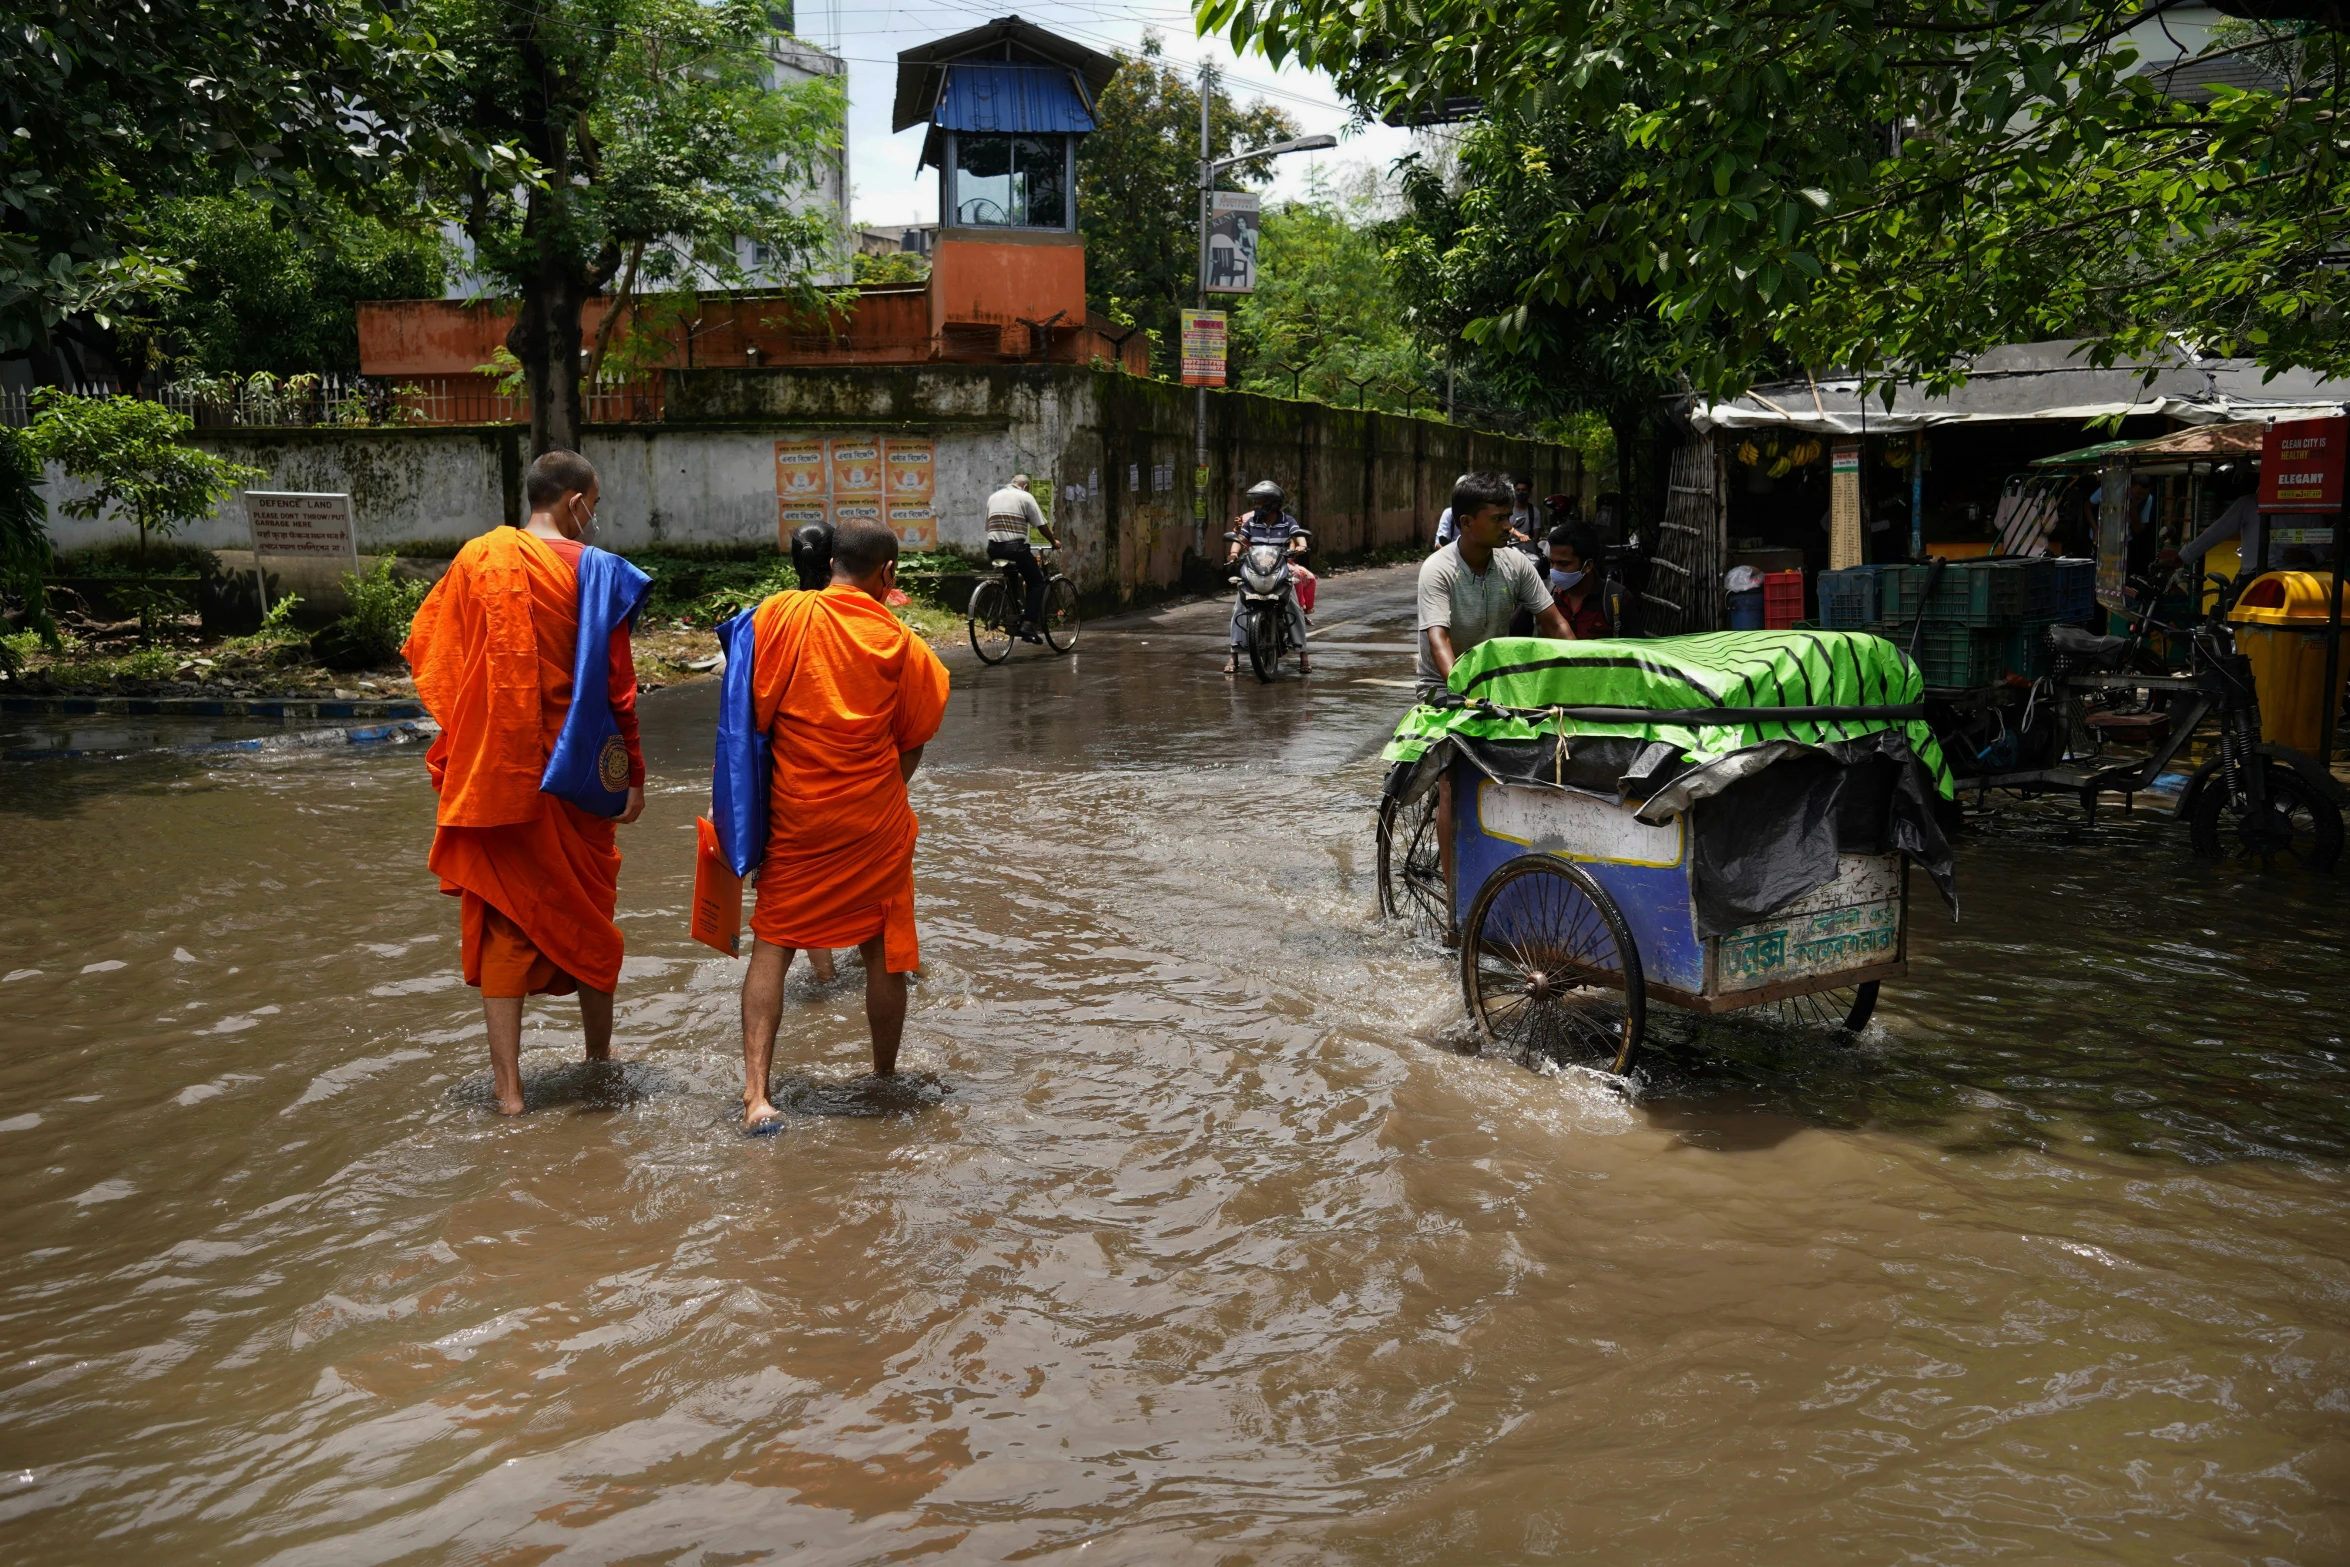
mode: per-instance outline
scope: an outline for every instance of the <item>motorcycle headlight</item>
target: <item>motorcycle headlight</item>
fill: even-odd
[[[1277,592],[1280,580],[1277,575],[1256,570],[1253,566],[1242,573],[1247,591],[1258,594],[1271,594]]]

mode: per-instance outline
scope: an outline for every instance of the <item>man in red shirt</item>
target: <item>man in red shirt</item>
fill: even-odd
[[[1570,525],[1555,526],[1548,535],[1548,585],[1554,602],[1576,640],[1605,638],[1611,634],[1600,588],[1601,547],[1593,534]]]

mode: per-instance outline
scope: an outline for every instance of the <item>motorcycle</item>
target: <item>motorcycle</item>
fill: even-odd
[[[1286,545],[1268,542],[1248,542],[1243,535],[1233,531],[1224,535],[1226,542],[1244,545],[1228,582],[1241,590],[1242,632],[1252,668],[1261,682],[1270,683],[1284,654],[1304,651],[1292,631],[1292,601],[1296,591],[1289,567],[1289,554]],[[1296,532],[1311,537],[1307,530],[1301,528]]]

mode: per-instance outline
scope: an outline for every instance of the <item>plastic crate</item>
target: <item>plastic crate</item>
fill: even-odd
[[[1880,567],[1861,566],[1822,573],[1816,578],[1820,624],[1828,628],[1854,630],[1867,628],[1880,617]]]
[[[2068,623],[2078,623],[2085,620],[2095,612],[2096,561],[2088,558],[2059,558],[2050,563],[2054,585],[2054,607],[2050,618]]]
[[[1926,610],[1929,620],[1973,627],[2010,626],[2022,618],[2025,585],[2023,576],[2007,564],[1992,562],[1949,562],[1935,583]]]
[[[1999,681],[2012,660],[2016,627],[1980,627],[1930,619],[1921,628],[1915,655],[1928,687],[1969,688],[1991,685]]]
[[[2057,618],[2058,602],[2058,582],[2052,559],[2036,558],[2003,563],[2007,569],[2021,574],[2023,585],[2020,615],[2022,622],[2047,622]]]
[[[2036,678],[2049,672],[2051,659],[2047,636],[2048,627],[2055,622],[2051,619],[2028,619],[2012,629],[2013,643],[2010,649],[2008,667],[2012,671],[2030,678]]]
[[[1765,629],[1780,630],[1792,628],[1796,622],[1805,618],[1805,584],[1803,571],[1768,573],[1763,578]]]
[[[1879,569],[1880,599],[1880,616],[1888,624],[1904,623],[1917,617],[1921,608],[1925,582],[1931,567],[1922,565],[1885,566]]]

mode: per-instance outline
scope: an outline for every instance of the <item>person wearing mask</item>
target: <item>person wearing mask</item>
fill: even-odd
[[[1058,548],[1058,540],[1031,493],[1029,476],[1021,472],[989,497],[987,511],[987,558],[992,562],[1009,562],[1024,584],[1025,592],[1022,623],[1017,634],[1030,643],[1040,643],[1046,576],[1031,547],[1029,536],[1031,528],[1042,534],[1047,544]]]
[[[1241,538],[1228,546],[1227,563],[1237,560],[1242,550],[1254,544],[1273,543],[1283,545],[1292,559],[1304,551],[1307,541],[1296,518],[1285,509],[1285,494],[1275,482],[1266,479],[1252,486],[1245,495],[1250,509],[1234,519],[1234,530]],[[1292,638],[1299,652],[1300,673],[1310,672],[1304,607],[1293,578],[1288,607]],[[1236,593],[1230,627],[1231,654],[1221,673],[1236,676],[1244,645],[1246,623],[1243,616],[1244,596]]]
[[[1542,530],[1541,525],[1532,495],[1530,481],[1520,478],[1512,481],[1513,500],[1510,521],[1511,540],[1518,542],[1531,542]]]
[[[1611,630],[1600,589],[1600,546],[1594,534],[1576,527],[1563,525],[1552,529],[1548,536],[1549,567],[1547,584],[1551,597],[1574,639],[1593,639],[1609,637]]]

